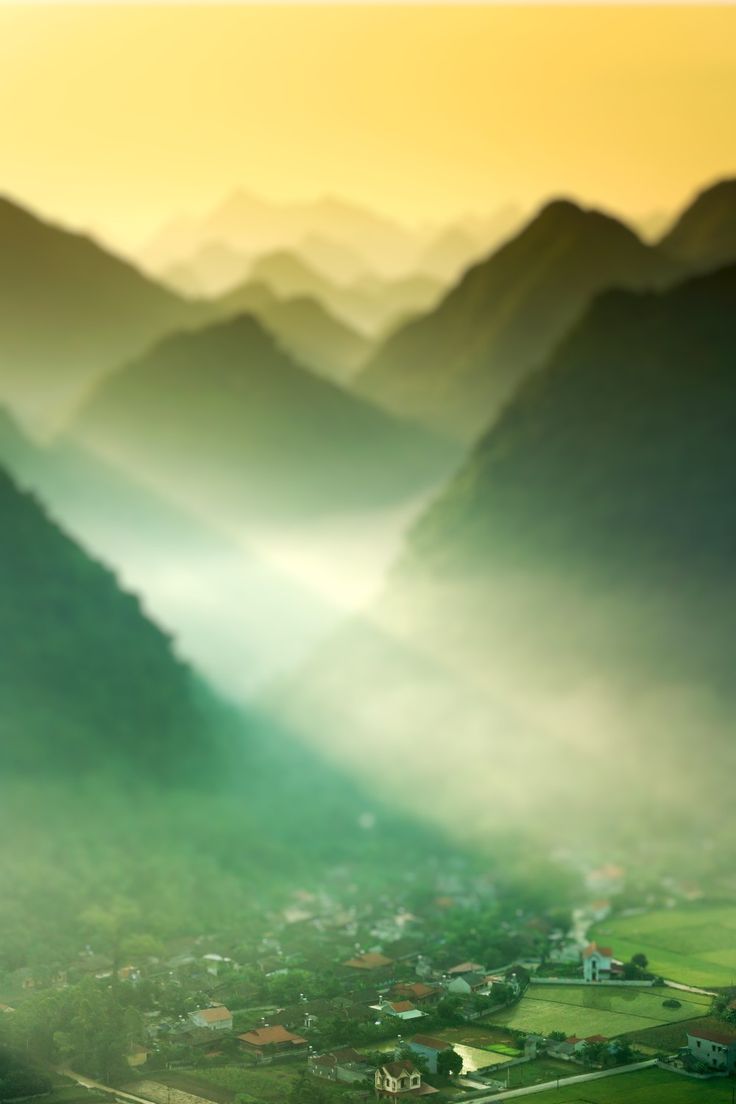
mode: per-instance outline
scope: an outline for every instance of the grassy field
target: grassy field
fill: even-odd
[[[611,918],[595,926],[590,933],[591,939],[603,944],[611,945],[617,958],[624,960],[641,951],[648,956],[651,970],[672,980],[702,987],[723,987],[736,984],[736,907],[711,907],[692,905],[679,908],[626,917]]]
[[[568,1062],[547,1057],[543,1057],[530,1062],[511,1067],[508,1072],[508,1088],[513,1089],[548,1082],[554,1080],[571,1076],[580,1072],[580,1068]],[[501,1071],[498,1079],[506,1079],[506,1071]]]
[[[706,1027],[724,1031],[724,1024],[715,1018],[706,1017],[693,1021],[683,1021],[634,1031],[626,1036],[633,1045],[641,1049],[650,1049],[652,1053],[663,1054],[671,1054],[681,1047],[686,1045],[688,1029],[693,1026]]]
[[[305,1066],[301,1063],[276,1063],[263,1066],[247,1065],[231,1065],[193,1071],[172,1072],[155,1077],[160,1084],[168,1084],[185,1092],[225,1104],[240,1096],[250,1104],[284,1104],[304,1072]],[[345,1090],[345,1085],[319,1082],[338,1103]]]
[[[710,1007],[710,998],[692,994],[676,994],[682,1005],[677,1009],[663,1008],[662,1001],[672,996],[672,992],[665,989],[632,989],[585,986],[532,986],[517,1005],[493,1015],[493,1022],[512,1029],[545,1034],[555,1030],[582,1037],[599,1034],[608,1038],[674,1021],[689,1019],[707,1014]]]
[[[732,1082],[722,1079],[697,1081],[653,1068],[544,1092],[531,1098],[541,1104],[732,1104]]]

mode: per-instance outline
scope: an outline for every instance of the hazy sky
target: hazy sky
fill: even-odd
[[[463,210],[487,211],[509,199],[527,206],[552,192],[565,192],[634,214],[677,205],[702,183],[736,169],[736,9],[724,7],[510,8],[500,7],[40,7],[0,6],[0,189],[73,224],[104,230],[119,241],[135,243],[173,214],[204,211],[237,186],[285,200],[335,193],[407,219],[444,218]]]

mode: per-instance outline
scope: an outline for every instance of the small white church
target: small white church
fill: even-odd
[[[612,970],[613,958],[612,948],[606,947],[599,947],[594,941],[586,947],[582,954],[584,979],[587,982],[596,982],[610,979]]]

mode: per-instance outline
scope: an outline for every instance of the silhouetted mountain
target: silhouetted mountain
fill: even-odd
[[[21,413],[31,418],[52,419],[78,398],[88,385],[122,361],[141,352],[150,342],[172,328],[199,321],[198,308],[157,285],[128,264],[106,252],[91,240],[47,223],[12,202],[0,198],[0,400],[10,402]]]
[[[413,768],[415,785],[436,783],[446,769],[446,740],[450,733],[459,784],[442,786],[446,804],[492,820],[516,805],[544,825],[561,816],[581,830],[604,815],[646,817],[649,810],[691,810],[716,824],[723,810],[707,803],[716,776],[735,767],[732,734],[736,713],[731,664],[736,634],[736,394],[732,351],[736,342],[736,266],[661,292],[608,291],[598,298],[540,371],[527,381],[410,535],[407,551],[366,624],[354,623],[315,655],[297,685],[279,690],[294,719],[327,743],[349,723],[357,762],[369,747],[390,749],[394,770]]]
[[[261,516],[303,516],[314,512],[358,511],[397,502],[440,477],[454,451],[419,428],[400,422],[295,364],[253,317],[243,316],[196,332],[174,335],[103,381],[82,408],[69,429],[74,438],[173,496],[211,514],[243,520],[253,512]]]
[[[693,271],[706,271],[736,261],[736,179],[726,179],[702,191],[680,216],[671,229],[665,234],[660,243],[661,250],[685,264]]]
[[[125,769],[155,779],[193,777],[218,750],[207,718],[205,696],[188,669],[173,655],[170,640],[145,617],[136,598],[120,590],[112,574],[90,558],[48,519],[36,500],[19,488],[0,470],[0,517],[4,539],[0,543],[0,760],[4,772],[18,770],[52,774]]]
[[[314,298],[303,296],[273,302],[254,312],[289,353],[316,373],[339,383],[345,383],[352,379],[368,357],[372,344],[367,338],[336,318]]]
[[[357,381],[359,391],[401,416],[409,417],[468,440],[485,428],[523,379],[536,368],[597,292],[611,285],[642,287],[661,285],[678,271],[676,264],[644,244],[625,226],[600,212],[584,210],[567,201],[555,201],[544,208],[522,232],[485,261],[472,268],[434,311],[393,334],[369,361]]]

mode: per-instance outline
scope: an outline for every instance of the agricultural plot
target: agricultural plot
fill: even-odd
[[[697,1081],[661,1070],[652,1068],[636,1072],[618,1075],[598,1080],[547,1091],[530,1098],[539,1104],[732,1104],[732,1084],[724,1079]]]
[[[592,929],[590,938],[600,943],[611,945],[617,958],[627,959],[637,952],[647,954],[652,971],[675,981],[703,987],[723,987],[736,984],[736,907],[709,907],[692,905],[669,910],[662,910],[646,914],[608,919]]]
[[[660,988],[642,989],[587,986],[532,986],[519,1003],[511,1008],[494,1014],[493,1022],[511,1029],[544,1034],[554,1031],[581,1037],[600,1034],[608,1038],[670,1022],[708,1015],[711,998],[695,994],[675,994],[682,1006],[675,1009],[664,1007],[662,1002],[673,995],[672,991]]]

